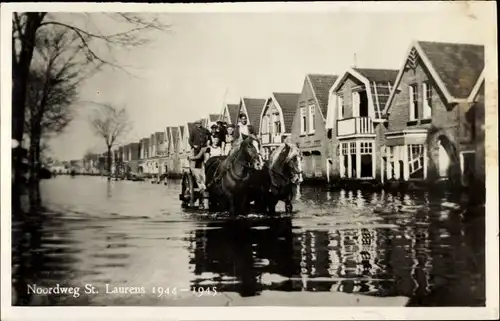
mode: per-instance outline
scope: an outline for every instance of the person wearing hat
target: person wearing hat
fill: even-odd
[[[210,138],[210,133],[207,129],[203,127],[201,121],[197,120],[195,123],[195,127],[190,133],[189,142],[191,149],[191,169],[201,192],[205,191],[205,175],[203,165],[205,150],[207,149]]]

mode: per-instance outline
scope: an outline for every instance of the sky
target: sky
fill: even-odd
[[[339,74],[350,67],[400,69],[412,40],[439,41],[484,44],[484,21],[455,5],[446,7],[444,3],[433,10],[405,12],[355,12],[346,10],[334,12],[204,13],[178,13],[162,14],[161,19],[172,26],[168,32],[155,33],[153,42],[140,48],[118,50],[113,54],[121,64],[132,67],[131,72],[137,77],[131,77],[122,71],[106,69],[84,83],[80,91],[80,100],[104,102],[126,108],[133,123],[133,129],[121,140],[123,144],[137,141],[169,126],[177,126],[222,110],[223,103],[238,103],[241,97],[267,98],[272,92],[300,92],[306,73]],[[75,119],[62,134],[50,141],[51,154],[59,159],[80,159],[88,149],[99,153],[105,150],[102,140],[92,132],[88,120],[91,105],[79,104],[75,111]],[[104,33],[114,26],[110,24],[99,29]]]

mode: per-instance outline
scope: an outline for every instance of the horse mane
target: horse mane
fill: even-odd
[[[281,145],[271,154],[270,159],[270,163],[269,167],[272,168],[276,166],[282,166],[286,161],[289,156],[291,150],[291,146],[289,144],[285,143]],[[284,153],[285,148],[287,148],[288,146],[288,152]]]

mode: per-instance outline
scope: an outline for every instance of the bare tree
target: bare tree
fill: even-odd
[[[116,49],[126,47],[137,47],[148,43],[152,39],[147,37],[147,32],[153,30],[167,30],[169,26],[161,22],[157,17],[149,18],[143,17],[139,14],[127,13],[104,13],[100,14],[84,13],[67,13],[72,17],[68,19],[61,19],[62,13],[54,14],[43,12],[30,12],[22,13],[14,12],[12,20],[13,25],[12,32],[12,78],[13,82],[12,91],[12,139],[21,144],[24,134],[28,82],[34,53],[37,43],[37,34],[45,28],[61,27],[71,31],[77,39],[80,49],[89,63],[102,64],[125,70],[118,62],[110,58]],[[12,193],[14,197],[12,206],[15,213],[20,207],[19,190],[22,177],[22,149],[17,148],[13,150],[14,185]],[[116,31],[105,35],[97,28],[90,27],[98,17],[108,21],[108,25],[110,20],[119,25]],[[97,49],[101,47],[107,48],[110,55],[107,57]],[[86,22],[83,26],[77,22],[83,18]],[[105,20],[101,24],[106,25]]]
[[[111,175],[112,158],[113,156],[111,150],[115,145],[131,128],[131,123],[129,120],[128,114],[125,108],[120,109],[108,104],[100,104],[100,108],[98,108],[90,118],[90,123],[92,128],[97,135],[103,138],[107,149],[107,167],[108,175]]]
[[[37,174],[40,170],[40,157],[41,139],[50,135],[60,133],[73,120],[73,106],[77,99],[79,84],[97,70],[101,65],[89,67],[89,63],[82,59],[80,54],[82,49],[78,46],[76,36],[66,29],[58,28],[41,30],[38,34],[36,40],[36,48],[28,82],[26,105],[25,126],[30,145],[29,150],[30,176],[33,182],[37,182]]]

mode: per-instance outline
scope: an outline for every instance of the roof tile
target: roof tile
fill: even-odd
[[[273,93],[274,97],[280,106],[282,110],[283,114],[285,129],[284,129],[287,133],[291,132],[291,128],[295,114],[299,97],[300,97],[300,93]]]
[[[451,95],[456,98],[467,98],[484,68],[484,46],[480,45],[452,43],[446,43],[419,41],[418,43],[429,60]]]
[[[309,74],[307,77],[309,78],[312,89],[313,90],[318,101],[319,107],[325,118],[327,114],[329,95],[329,91],[339,76],[333,75]]]
[[[260,115],[266,101],[265,99],[255,98],[243,98],[244,103],[248,114],[250,124],[253,126],[256,132],[259,132],[260,128]]]

